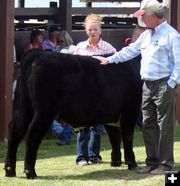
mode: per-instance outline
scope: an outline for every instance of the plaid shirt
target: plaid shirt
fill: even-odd
[[[110,44],[105,41],[104,42],[101,38],[99,41],[96,48],[91,48],[89,44],[89,38],[88,40],[78,43],[75,50],[73,54],[86,55],[88,56],[99,55],[111,54],[116,52],[116,49]]]
[[[155,28],[156,32],[152,35],[152,30],[148,29],[140,35],[136,42],[131,44],[127,47],[124,48],[120,51],[109,57],[108,58],[109,63],[113,63],[113,62],[117,63],[126,61],[135,57],[140,54],[142,55],[141,66],[141,76],[143,80],[149,80],[151,81],[163,78],[169,76],[168,84],[173,88],[178,84],[180,84],[180,36],[178,32],[173,28],[165,21],[159,25]]]

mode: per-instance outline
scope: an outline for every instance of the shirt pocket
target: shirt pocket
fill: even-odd
[[[154,46],[152,50],[152,51],[154,58],[157,58],[155,59],[162,62],[166,59],[167,53],[166,42],[163,40],[158,40],[160,41],[156,41],[154,44]]]
[[[155,48],[156,46],[158,50],[161,51],[165,51],[166,49],[166,42],[163,40],[159,40],[161,41],[156,41],[155,46]]]

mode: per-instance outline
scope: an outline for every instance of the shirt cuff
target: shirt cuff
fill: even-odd
[[[113,60],[112,62],[111,57],[107,57],[108,63],[113,63]]]
[[[171,88],[175,88],[176,84],[177,86],[176,82],[171,79],[170,78],[167,82],[168,84]]]

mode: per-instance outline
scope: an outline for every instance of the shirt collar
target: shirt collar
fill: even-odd
[[[89,47],[90,46],[89,43],[89,39],[85,41],[83,47],[83,49],[85,49]],[[97,47],[100,48],[102,41],[101,37],[97,45]]]
[[[164,21],[160,24],[154,28],[148,28],[148,30],[152,32],[154,30],[156,31],[154,33],[158,32],[161,28],[163,28],[166,23],[167,25],[167,21],[166,20]]]
[[[160,30],[166,23],[167,25],[167,21],[166,20],[162,22],[162,23],[155,27],[156,31]]]
[[[160,30],[166,23],[167,25],[167,21],[166,20],[162,22],[162,23],[155,27],[156,32]]]

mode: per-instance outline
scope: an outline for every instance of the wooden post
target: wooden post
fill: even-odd
[[[61,24],[62,25],[64,30],[68,31],[68,32],[71,36],[72,26],[72,12],[71,14],[72,10],[72,0],[60,0],[59,3],[60,11],[61,11],[63,12],[59,12],[59,16],[57,18],[56,22]]]
[[[0,55],[0,138],[1,142],[2,140],[6,141],[7,140],[8,132],[8,125],[12,117],[12,89],[13,69],[13,54],[14,34],[14,0],[1,0],[0,3]]]
[[[18,7],[20,8],[24,8],[25,6],[25,0],[18,0]]]
[[[179,11],[179,4],[180,4],[178,0],[174,0],[172,1],[171,1],[170,16],[170,24],[176,29],[179,31],[180,31],[180,30],[178,30],[178,18],[179,20],[178,15],[180,14]]]
[[[86,2],[86,7],[92,7],[92,2]]]
[[[57,16],[56,23],[57,23],[61,24],[64,30],[68,31],[71,36],[72,26],[72,12],[71,14],[72,10],[71,12],[72,8],[72,0],[59,0],[59,5],[60,9],[59,7],[60,13],[59,11],[59,16]]]
[[[178,1],[177,4],[177,17],[176,15],[177,23],[177,27],[176,28],[180,34],[180,1]]]

